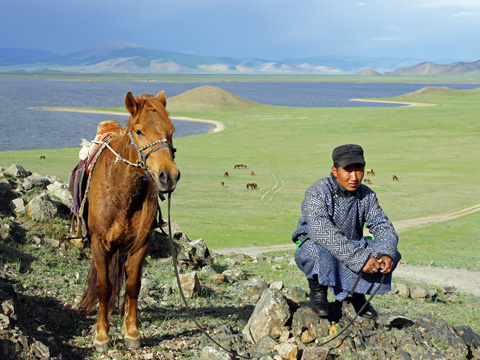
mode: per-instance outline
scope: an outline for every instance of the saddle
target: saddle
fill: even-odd
[[[100,123],[97,128],[97,132],[95,138],[92,142],[83,139],[82,144],[82,148],[79,153],[80,160],[73,170],[70,177],[69,186],[73,199],[71,208],[72,220],[69,234],[66,236],[71,239],[79,238],[83,238],[88,235],[87,216],[88,201],[87,197],[89,189],[91,175],[93,172],[96,162],[106,146],[115,136],[125,134],[125,130],[117,120],[108,120]]]

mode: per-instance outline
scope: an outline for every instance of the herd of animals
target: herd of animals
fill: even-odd
[[[255,183],[247,183],[246,186],[247,189],[251,189],[252,190],[257,189],[258,185]],[[247,169],[247,165],[243,164],[236,164],[235,166],[234,164],[234,169]],[[367,175],[371,175],[375,176],[376,174],[375,175],[374,169],[370,168],[371,169],[366,169]],[[364,178],[364,182],[367,184],[372,184],[371,179],[367,178]],[[392,180],[395,181],[399,181],[398,177],[396,175],[392,175]],[[228,171],[224,172],[224,177],[228,177],[229,175]],[[221,181],[220,183],[222,187],[225,186],[225,182]],[[254,171],[251,171],[251,175],[254,176],[256,175]]]
[[[373,169],[366,169],[367,173],[367,175],[376,175]],[[372,184],[371,179],[367,178],[364,178],[364,182],[368,184]],[[398,177],[396,175],[392,175],[392,180],[395,181],[399,181]]]
[[[253,190],[257,189],[258,186],[257,183],[247,183],[246,185],[246,189],[250,189]],[[247,165],[243,164],[236,164],[235,166],[234,164],[234,169],[247,169]],[[228,171],[227,171],[224,173],[224,177],[228,177],[229,175]],[[255,172],[252,169],[251,174],[252,176],[256,176]],[[225,182],[223,181],[220,182],[220,183],[222,187],[225,186]]]

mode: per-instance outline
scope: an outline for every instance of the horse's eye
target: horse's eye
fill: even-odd
[[[140,130],[136,130],[136,134],[139,136],[144,136],[143,132]]]

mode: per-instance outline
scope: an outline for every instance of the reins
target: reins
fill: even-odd
[[[240,357],[244,359],[251,359],[251,357],[246,357],[226,348],[220,344],[208,334],[206,330],[198,323],[195,317],[192,313],[182,289],[177,263],[178,263],[173,241],[172,233],[171,228],[171,218],[170,214],[171,210],[171,191],[168,194],[168,225],[170,250],[171,252],[178,288],[189,317],[195,323],[198,328],[205,336],[222,349],[226,351],[234,356]]]

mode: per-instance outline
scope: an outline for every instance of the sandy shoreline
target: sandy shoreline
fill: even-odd
[[[407,102],[390,101],[382,100],[362,99],[349,99],[349,101],[353,101],[370,102],[387,103],[394,104],[407,105],[407,107],[412,106],[436,106],[436,104],[423,103]]]
[[[84,113],[102,114],[109,115],[123,115],[128,116],[131,115],[127,112],[106,111],[100,110],[79,109],[63,108],[36,107],[29,107],[28,109],[40,110],[57,111]],[[188,117],[183,117],[171,116],[172,120],[187,121],[209,123],[214,125],[213,129],[208,132],[212,133],[219,132],[225,129],[226,127],[224,123],[219,121],[213,120],[192,118]]]

